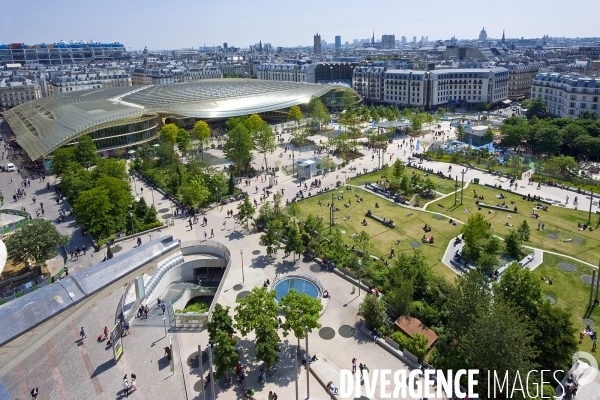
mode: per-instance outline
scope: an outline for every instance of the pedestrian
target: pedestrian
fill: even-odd
[[[362,363],[360,363],[359,365],[360,375],[361,380],[363,377],[363,371],[364,367]]]
[[[86,339],[86,335],[85,332],[84,327],[81,327],[80,334],[81,339],[82,341],[85,337]]]
[[[258,379],[258,383],[265,383],[265,371],[262,369],[259,370]]]
[[[541,220],[538,220],[538,225],[537,223],[538,227],[538,230],[541,230],[541,224],[542,224]]]
[[[69,272],[68,270],[68,266],[66,264],[64,267],[65,276],[68,276]]]
[[[207,233],[208,232],[204,231],[204,237],[206,241],[207,239]]]
[[[129,392],[129,385],[128,381],[126,377],[127,376],[126,374],[122,384],[123,390],[123,395],[126,395],[128,398]]]
[[[37,387],[35,388],[33,388],[30,393],[31,393],[32,398],[35,399],[36,399],[38,395],[38,391],[39,392]]]
[[[356,371],[356,366],[357,360],[356,358],[352,358],[352,373],[355,373]]]
[[[108,339],[109,331],[107,326],[106,325],[103,332],[104,338]]]
[[[87,248],[85,244],[83,246],[82,244],[82,249],[85,256]]]
[[[271,391],[269,391],[268,398],[268,400],[273,400],[273,392]]]
[[[166,306],[164,302],[164,300],[161,304],[162,314],[163,315],[165,314],[165,310]]]
[[[131,391],[134,392],[137,390],[137,386],[135,376],[136,375],[132,374],[131,383]]]
[[[597,342],[597,338],[595,335],[592,339],[592,347],[591,351],[594,352],[596,351]]]
[[[223,230],[226,230],[227,228],[227,221],[224,221],[223,226]]]
[[[142,245],[142,241],[141,237],[138,237],[137,240],[137,245],[138,247]]]
[[[215,230],[211,229],[211,238],[214,238],[214,231]]]

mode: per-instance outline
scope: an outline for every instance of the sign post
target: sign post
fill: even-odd
[[[115,364],[117,364],[123,353],[122,333],[120,321],[117,321],[117,323],[111,332],[110,337],[113,353]]]

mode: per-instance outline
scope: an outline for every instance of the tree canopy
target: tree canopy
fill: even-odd
[[[28,261],[34,264],[40,265],[49,259],[54,257],[58,254],[57,249],[59,245],[66,245],[69,241],[69,237],[59,233],[52,221],[44,219],[36,219],[10,235],[6,240],[7,258],[17,263],[23,263]]]
[[[254,149],[254,144],[249,130],[243,124],[239,124],[227,132],[227,139],[223,147],[223,150],[226,156],[234,165],[239,175],[249,164],[253,157],[252,152]]]
[[[160,131],[161,137],[163,141],[169,143],[173,146],[176,144],[179,129],[178,128],[175,124],[171,123],[172,124],[167,124],[162,127]]]
[[[84,135],[79,138],[79,141],[75,148],[74,155],[75,159],[78,163],[86,168],[88,168],[96,163],[97,159],[98,159],[97,150],[93,140],[87,135]]]

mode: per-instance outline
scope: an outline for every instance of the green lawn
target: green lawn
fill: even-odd
[[[472,213],[481,212],[490,223],[495,233],[503,237],[511,228],[504,225],[508,222],[515,226],[526,219],[531,229],[531,240],[523,244],[569,255],[596,265],[600,256],[600,233],[597,229],[598,216],[592,214],[592,226],[595,231],[578,231],[577,223],[587,223],[588,215],[587,211],[568,209],[556,206],[549,206],[548,211],[536,211],[540,216],[539,220],[545,224],[545,231],[537,231],[537,220],[529,217],[535,202],[522,201],[522,196],[474,184],[470,184],[464,194],[463,205],[454,206],[454,196],[449,196],[429,205],[427,209],[431,211],[443,213],[466,223],[469,215],[464,212],[464,207]],[[483,203],[494,205],[500,204],[504,201],[510,207],[518,207],[518,214],[513,214],[494,210],[491,215],[485,207],[479,211],[472,190],[476,190],[479,196],[484,196]],[[562,240],[580,238],[582,242],[566,242]],[[494,196],[501,193],[505,195],[506,199],[498,199]],[[558,236],[557,240],[546,237],[549,233]],[[445,206],[440,208],[439,204]],[[516,204],[511,204],[512,200]],[[513,218],[508,218],[509,214]]]
[[[451,225],[446,218],[436,219],[433,214],[405,208],[374,195],[362,189],[355,188],[351,191],[343,188],[338,189],[300,201],[300,207],[301,213],[298,217],[303,220],[310,214],[318,216],[324,216],[324,222],[327,227],[322,233],[329,236],[328,211],[327,204],[331,202],[331,194],[338,196],[344,196],[344,200],[335,200],[335,206],[341,210],[335,213],[335,222],[342,230],[349,246],[353,244],[351,235],[364,230],[371,236],[373,247],[372,254],[389,259],[390,250],[393,246],[396,255],[407,251],[412,252],[411,241],[415,241],[419,243],[430,267],[437,273],[453,281],[456,275],[453,271],[441,262],[445,249],[452,238],[460,234],[460,226]],[[377,216],[395,221],[396,229],[391,229],[372,219],[364,216],[369,209]],[[433,230],[426,235],[433,235],[436,241],[432,244],[421,244],[422,237],[425,233],[422,229],[426,222]],[[363,198],[363,202],[357,203],[355,194]],[[350,207],[345,209],[344,205],[351,198]],[[368,221],[367,227],[361,224],[364,218]],[[320,207],[318,201],[326,203]],[[394,245],[397,240],[401,241],[399,245]],[[381,207],[374,207],[377,201]]]
[[[563,307],[571,312],[575,327],[579,330],[585,329],[586,324],[582,321],[587,310],[591,286],[580,279],[581,275],[592,275],[592,267],[574,261],[566,258],[544,253],[544,262],[534,270],[534,273],[540,276],[550,277],[553,281],[552,285],[544,284],[544,292],[555,299],[557,305]],[[585,317],[590,319],[595,322],[595,330],[600,324],[600,308],[596,307],[590,315]],[[581,345],[579,345],[579,350],[583,351],[590,352],[591,348],[591,341],[589,337],[586,337]],[[575,267],[576,271],[572,272],[568,272],[562,269],[557,265],[561,262],[565,262]],[[596,358],[600,363],[600,352],[592,353]]]
[[[448,179],[439,178],[435,173],[429,174],[416,168],[405,166],[405,173],[409,178],[414,173],[423,175],[427,174],[437,186],[437,191],[445,194],[453,192],[455,182]],[[374,183],[385,179],[385,175],[380,171],[361,175],[353,178],[348,181],[349,184],[360,186],[364,185],[365,182]]]

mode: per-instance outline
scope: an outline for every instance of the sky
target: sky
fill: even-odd
[[[100,1],[56,0],[45,2],[38,0],[0,0],[0,43],[53,43],[62,40],[93,40],[103,42],[119,42],[134,50],[142,49],[146,46],[151,50],[174,49],[227,44],[244,48],[259,42],[270,43],[275,47],[312,46],[314,33],[319,32],[323,41],[333,42],[336,35],[342,36],[342,42],[370,38],[374,30],[376,39],[380,39],[382,34],[394,34],[399,41],[405,35],[410,42],[413,36],[428,36],[429,40],[448,39],[455,35],[458,39],[476,39],[484,26],[489,37],[500,38],[505,28],[507,38],[539,38],[546,34],[559,37],[585,37],[600,36],[597,24],[582,21],[581,15],[597,14],[600,9],[600,0],[420,0],[303,0],[299,1],[249,0],[104,0]]]

